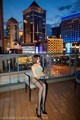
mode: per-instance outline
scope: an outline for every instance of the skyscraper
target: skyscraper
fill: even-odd
[[[39,41],[37,40],[44,41],[45,40],[46,30],[46,10],[42,9],[34,0],[33,2],[29,7],[28,9],[27,7],[27,9],[23,11],[23,24],[24,38],[24,43],[33,43]]]
[[[7,40],[8,42],[7,47],[11,48],[12,50],[13,48],[13,44],[15,44],[15,42],[19,42],[19,24],[15,18],[11,17],[8,21],[6,27],[7,34],[6,32],[7,36]]]
[[[3,5],[2,0],[0,0],[0,52],[1,54],[4,48],[4,35],[3,22]]]

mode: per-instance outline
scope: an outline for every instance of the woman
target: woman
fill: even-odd
[[[37,106],[36,111],[37,117],[41,117],[41,110],[43,114],[47,114],[45,110],[45,104],[46,90],[46,86],[45,82],[44,82],[39,79],[43,76],[44,78],[45,74],[43,73],[43,69],[40,62],[40,56],[38,55],[34,55],[33,58],[33,64],[31,68],[33,73],[32,82],[33,83],[34,83],[37,88],[38,86],[39,91],[38,100],[38,108]]]

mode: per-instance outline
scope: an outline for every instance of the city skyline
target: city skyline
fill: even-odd
[[[57,2],[54,0],[49,0],[51,1],[47,0],[48,1],[44,0],[35,0],[39,6],[47,11],[46,14],[46,19],[47,29],[47,33],[49,33],[49,31],[51,35],[51,28],[51,27],[58,26],[58,25],[61,21],[61,17],[63,17],[69,15],[73,13],[79,12],[80,10],[80,5],[79,7],[80,1],[80,0],[66,0],[68,1],[62,0],[63,1],[57,0]],[[9,18],[13,17],[19,22],[20,28],[24,27],[22,25],[23,17],[23,13],[22,13],[24,9],[26,9],[31,5],[34,0],[23,0],[25,1],[19,0],[20,1],[13,0],[15,1],[10,0],[6,1],[8,0],[3,0],[3,9],[4,25],[4,29],[6,29],[6,22],[7,22]]]

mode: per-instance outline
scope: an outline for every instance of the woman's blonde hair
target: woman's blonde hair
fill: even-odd
[[[41,57],[38,55],[34,55],[32,59],[33,60],[33,64],[37,63],[38,57]]]

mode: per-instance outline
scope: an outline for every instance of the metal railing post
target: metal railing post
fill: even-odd
[[[44,69],[44,55],[42,55],[42,65]]]
[[[68,71],[69,69],[68,74],[71,75],[71,52],[69,55],[69,68]]]
[[[76,63],[77,53],[75,53],[75,57],[74,64],[74,74],[76,71]]]
[[[11,77],[10,72],[11,74],[10,62],[11,62],[10,59],[10,55],[8,55],[8,59],[7,63],[8,61],[8,65],[9,77],[9,86],[10,84],[9,88],[11,91]]]
[[[49,55],[49,75],[51,75],[51,55]]]
[[[18,61],[19,55],[17,55],[17,66],[18,78],[18,82],[17,80],[18,84],[20,82],[19,79],[19,65]]]

